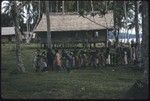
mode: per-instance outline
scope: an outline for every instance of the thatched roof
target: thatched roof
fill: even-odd
[[[1,27],[1,34],[2,36],[9,35],[15,35],[15,28],[13,27]]]
[[[58,15],[50,15],[50,24],[51,28],[50,26],[51,31],[71,31],[88,30],[95,30],[106,29],[106,27],[108,28],[112,28],[113,26],[113,13],[109,13],[104,16],[106,17],[101,17],[98,15],[97,15],[93,17],[90,15],[87,16],[87,18],[85,18],[76,14],[72,15],[65,14],[63,15],[64,14]],[[39,24],[35,30],[35,32],[46,31],[47,31],[47,28],[46,15],[43,15],[41,20]],[[88,20],[91,19],[92,21]],[[96,24],[97,22],[99,24]],[[92,22],[93,20],[94,22]],[[96,23],[94,23],[95,21]],[[107,25],[106,23],[107,21]],[[90,19],[87,19],[88,18]]]

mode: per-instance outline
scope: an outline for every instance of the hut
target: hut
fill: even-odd
[[[81,16],[77,14],[58,14],[54,13],[49,15],[50,19],[50,25],[51,35],[53,47],[64,47],[66,46],[69,47],[74,47],[74,45],[72,44],[84,43],[94,43],[95,46],[95,43],[99,43],[100,46],[105,46],[107,42],[107,30],[111,30],[113,27],[113,14],[111,11],[104,16],[95,15],[94,17],[90,15],[88,15],[85,17]],[[43,14],[42,18],[40,22],[36,28],[34,32],[37,34],[40,43],[47,43],[47,24],[46,15]],[[56,44],[60,43],[63,45],[55,45]],[[67,45],[68,43],[72,45],[68,46]],[[64,43],[66,45],[64,46]],[[90,45],[89,46],[90,48]]]
[[[14,27],[1,27],[1,37],[2,43],[10,42],[14,42],[15,40],[15,31]]]

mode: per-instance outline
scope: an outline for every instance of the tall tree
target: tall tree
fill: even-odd
[[[42,16],[40,15],[42,14],[41,11],[41,3],[40,2],[42,1],[28,1],[26,5],[25,4],[25,8],[27,11],[27,17],[24,17],[28,20],[26,22],[27,28],[27,32],[26,43],[30,43],[34,29],[36,29],[34,28],[38,26],[37,25],[39,22]]]
[[[79,1],[76,1],[77,7],[77,12],[79,12]]]
[[[136,58],[137,61],[138,59],[139,54],[138,56],[139,49],[139,42],[140,44],[139,37],[139,25],[138,21],[139,9],[138,1],[135,1],[135,27],[136,39],[136,43],[137,45],[135,54]]]
[[[5,8],[5,12],[9,15],[11,16],[13,23],[15,27],[16,45],[16,63],[18,71],[23,72],[25,72],[25,68],[22,60],[21,51],[21,33],[22,35],[21,31],[23,26],[22,26],[24,21],[23,20],[23,16],[22,14],[24,6],[28,4],[28,1],[9,1],[4,8]],[[39,19],[36,19],[38,20],[34,22],[34,25],[38,25],[37,24],[39,21]],[[37,15],[39,14],[37,13],[36,13]],[[33,27],[34,29],[35,27],[35,26]]]
[[[136,39],[136,43],[139,43],[139,25],[138,20],[139,8],[138,1],[135,1],[135,27]]]
[[[50,26],[50,22],[49,9],[49,1],[45,1],[46,8],[46,12],[47,24],[47,42],[48,48],[52,49],[51,35]]]
[[[149,71],[148,73],[149,69],[149,5],[147,1],[142,1],[142,33],[143,31],[142,40],[142,51],[143,55],[142,56],[143,60],[144,74],[144,80],[146,83],[147,85],[148,83],[148,75]]]
[[[21,52],[21,45],[20,47],[21,43],[20,40],[21,34],[19,28],[18,19],[17,18],[19,10],[19,7],[17,7],[16,1],[11,2],[12,4],[11,14],[13,17],[14,24],[15,28],[16,38],[16,61],[17,67],[20,72],[25,72],[25,68],[22,61]]]
[[[27,27],[26,40],[27,45],[30,41],[29,37],[30,33],[30,21],[29,23],[30,17],[30,11],[31,7],[30,6],[30,2],[27,6],[26,4],[27,14],[27,20],[26,25]]]
[[[65,11],[64,6],[64,1],[62,1],[62,13],[64,14]]]

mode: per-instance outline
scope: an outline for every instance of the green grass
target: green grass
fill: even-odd
[[[1,93],[3,98],[9,98],[14,99],[18,98],[25,99],[32,99],[36,98],[36,99],[40,98],[44,99],[49,98],[63,99],[61,98],[68,99],[83,99],[81,98],[88,99],[119,99],[124,98],[124,94],[126,93],[128,89],[130,89],[137,79],[143,78],[142,77],[142,72],[138,71],[135,71],[129,68],[121,67],[105,67],[98,69],[97,70],[88,68],[89,69],[79,70],[73,70],[69,73],[65,71],[59,72],[37,73],[34,72],[34,68],[32,66],[32,53],[35,48],[38,45],[22,45],[23,62],[24,62],[27,73],[18,73],[16,68],[15,61],[15,46],[11,44],[6,44],[4,47],[3,44],[1,49],[2,54],[2,58],[1,61],[2,65],[1,78],[1,89],[2,87]],[[112,71],[113,68],[116,71]]]

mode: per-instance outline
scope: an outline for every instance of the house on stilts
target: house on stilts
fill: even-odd
[[[66,14],[58,13],[50,13],[49,17],[50,19],[50,27],[52,43],[52,47],[57,48],[74,48],[89,47],[87,48],[96,47],[102,47],[106,46],[107,42],[107,32],[113,29],[114,24],[113,19],[113,14],[112,12],[108,12],[105,16],[99,16],[98,14],[94,16],[88,15],[86,15],[86,17],[81,16],[77,13],[64,13]],[[43,14],[41,20],[36,28],[34,32],[36,33],[38,40],[39,43],[43,44],[47,44],[47,23],[46,16],[47,15]]]

